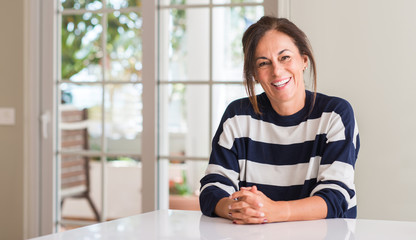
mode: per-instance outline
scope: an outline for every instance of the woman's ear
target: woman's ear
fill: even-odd
[[[303,60],[304,62],[304,66],[303,70],[306,70],[308,66],[308,56],[304,55],[302,55]]]

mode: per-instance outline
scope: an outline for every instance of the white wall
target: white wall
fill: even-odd
[[[359,218],[406,220],[416,221],[416,155],[414,151],[416,147],[416,110],[415,106],[416,100],[416,26],[416,1],[410,0],[383,1],[375,0],[321,0],[317,1],[303,0],[291,1],[290,17],[310,38],[318,66],[318,91],[346,98],[353,106],[360,129],[361,147],[356,168],[356,180]]]

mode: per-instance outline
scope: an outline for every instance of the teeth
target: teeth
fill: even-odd
[[[283,80],[279,82],[274,83],[273,85],[279,87],[283,86],[284,85],[288,82],[289,82],[291,78],[287,78],[286,80]]]

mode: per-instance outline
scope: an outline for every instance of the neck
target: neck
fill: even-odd
[[[294,114],[298,112],[305,106],[306,96],[305,91],[302,91],[302,94],[301,94],[297,97],[291,100],[286,102],[274,103],[270,102],[274,110],[281,116],[289,116]]]

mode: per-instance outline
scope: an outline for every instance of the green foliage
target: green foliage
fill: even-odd
[[[103,15],[89,12],[81,14],[65,15],[62,16],[61,47],[62,62],[61,66],[62,79],[69,79],[74,75],[78,73],[85,68],[92,65],[102,65],[104,54],[102,42],[103,32],[102,19]],[[136,63],[141,60],[141,24],[142,18],[140,12],[133,12],[121,14],[118,12],[107,14],[106,50],[108,54],[112,53],[127,52],[136,59],[134,60],[129,60],[127,54],[123,54],[124,61],[127,57],[127,62],[123,65],[125,72],[130,74],[139,70]],[[103,8],[101,1],[93,0],[61,0],[63,9],[94,9],[98,7]],[[141,0],[128,0],[118,7],[141,6]],[[114,60],[118,60],[119,57],[115,53]],[[111,59],[107,56],[108,61]]]
[[[68,79],[72,76],[77,73],[90,64],[97,64],[101,58],[100,55],[102,53],[99,41],[100,34],[94,38],[87,40],[87,33],[94,30],[98,31],[101,26],[100,22],[101,18],[97,15],[93,15],[89,13],[86,13],[82,15],[71,15],[63,16],[62,21],[62,61],[62,79]]]
[[[173,194],[176,194],[184,196],[185,195],[189,195],[191,192],[187,183],[186,171],[184,169],[182,172],[182,177],[183,181],[180,183],[176,182],[174,183],[174,187]]]

